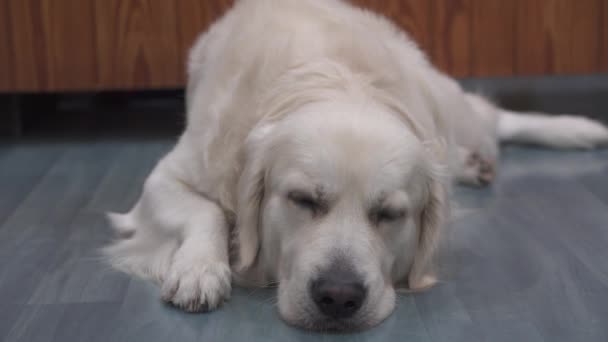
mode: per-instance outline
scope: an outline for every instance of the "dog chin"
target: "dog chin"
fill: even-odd
[[[367,311],[361,312],[353,317],[338,319],[326,316],[313,308],[306,310],[306,308],[301,307],[294,311],[284,307],[279,304],[279,312],[281,317],[288,325],[302,329],[320,332],[339,333],[348,333],[362,331],[373,327],[379,324],[389,316],[395,308],[394,301],[388,301],[389,304],[377,311]]]
[[[359,317],[344,319],[335,319],[330,317],[326,317],[322,315],[304,315],[303,317],[294,319],[295,318],[282,317],[285,322],[290,325],[298,328],[320,332],[337,333],[347,333],[356,332],[368,329],[381,323],[388,315],[376,318],[368,317]]]

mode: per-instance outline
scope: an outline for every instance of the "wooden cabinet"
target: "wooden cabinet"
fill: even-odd
[[[185,83],[185,61],[188,49],[199,32],[205,30],[211,22],[231,6],[232,0],[0,0],[0,92],[25,92],[177,88]],[[356,4],[385,14],[413,35],[435,64],[453,76],[495,76],[608,72],[608,0],[353,0]]]
[[[230,6],[230,1],[180,0],[0,0],[0,76],[0,91],[50,91],[140,89],[181,87],[184,83],[184,62],[187,51],[197,34],[205,29],[210,22]]]

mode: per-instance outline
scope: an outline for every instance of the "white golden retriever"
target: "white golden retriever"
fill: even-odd
[[[160,161],[145,183],[142,196],[130,213],[109,215],[120,237],[104,250],[114,267],[159,283],[163,299],[187,311],[214,310],[230,297],[232,279],[239,284],[262,286],[278,283],[278,305],[281,317],[290,324],[311,329],[338,330],[364,329],[383,321],[395,307],[395,288],[424,289],[434,284],[433,258],[440,233],[448,215],[449,184],[453,179],[473,185],[492,182],[499,141],[515,141],[567,148],[587,148],[608,142],[608,129],[584,117],[523,115],[499,109],[478,96],[465,93],[456,82],[436,70],[408,36],[381,17],[337,0],[242,0],[196,42],[189,59],[187,99],[187,126],[176,147]]]

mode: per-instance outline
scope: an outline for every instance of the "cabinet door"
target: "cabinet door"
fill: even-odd
[[[185,62],[189,48],[198,34],[230,7],[234,0],[0,0],[0,91],[63,91],[173,88],[185,85]],[[454,76],[500,76],[608,72],[608,0],[351,0],[355,4],[383,14],[408,31],[439,68]]]
[[[0,76],[0,90],[32,91],[66,89],[78,89],[84,86],[90,87],[96,84],[97,78],[95,44],[95,35],[93,15],[93,1],[63,0],[6,0],[0,2]]]
[[[0,91],[67,91],[171,88],[182,87],[185,81],[185,61],[188,49],[198,34],[206,29],[211,21],[220,16],[232,4],[230,0],[22,0],[1,0],[0,5]]]

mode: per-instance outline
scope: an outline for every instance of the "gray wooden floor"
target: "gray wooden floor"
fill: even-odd
[[[457,217],[451,225],[441,258],[443,279],[441,284],[426,293],[400,296],[396,312],[377,328],[354,335],[320,335],[289,328],[278,319],[274,304],[274,293],[270,290],[236,290],[231,301],[219,311],[209,314],[186,314],[162,304],[156,287],[112,271],[99,260],[95,250],[109,239],[109,230],[103,218],[105,210],[127,210],[137,197],[144,179],[157,159],[171,147],[174,137],[164,136],[129,139],[101,136],[91,132],[90,137],[25,139],[0,144],[0,341],[210,341],[255,340],[300,341],[304,340],[419,341],[608,341],[608,150],[588,152],[561,152],[530,148],[508,147],[503,152],[498,181],[493,187],[481,190],[457,188],[455,194]]]

